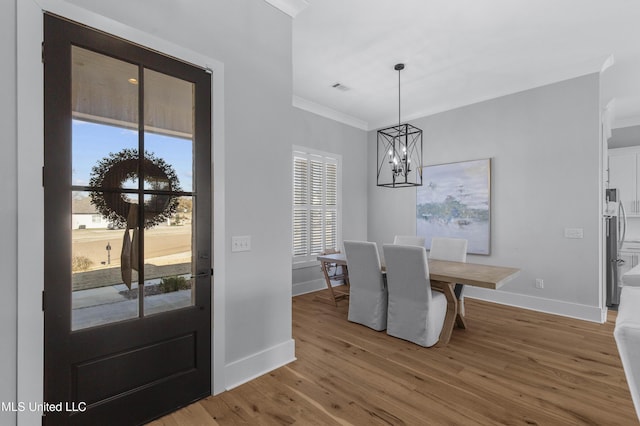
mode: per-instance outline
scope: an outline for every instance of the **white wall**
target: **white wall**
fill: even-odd
[[[2,129],[2,155],[0,155],[0,191],[3,201],[0,205],[0,270],[1,274],[0,293],[0,335],[2,342],[0,346],[0,402],[16,401],[17,389],[16,375],[17,355],[17,206],[17,170],[16,85],[16,2],[12,0],[4,3],[0,15],[0,50],[5,58],[0,63],[0,102],[0,129]],[[13,424],[16,420],[16,413],[0,411],[0,424]]]
[[[599,168],[599,75],[593,74],[495,99],[416,120],[411,123],[424,131],[424,164],[428,165],[492,157],[491,256],[469,256],[468,262],[494,264],[521,268],[521,275],[498,291],[468,288],[466,295],[597,321],[601,319],[599,269],[600,195]],[[375,187],[375,155],[376,131],[369,133],[369,164],[368,237],[379,244],[392,242],[394,234],[415,234],[415,189],[389,189]],[[564,239],[564,228],[584,228],[584,239]],[[544,278],[545,289],[535,289],[535,278]]]
[[[320,116],[300,109],[294,108],[290,130],[293,144],[322,151],[342,155],[342,240],[367,240],[367,181],[365,172],[367,165],[367,132]],[[294,270],[292,274],[294,294],[325,288],[325,284],[319,265]]]

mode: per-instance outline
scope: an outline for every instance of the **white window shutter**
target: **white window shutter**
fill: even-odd
[[[307,204],[308,196],[308,162],[306,158],[294,157],[294,163],[293,196],[293,202],[294,206],[303,206]]]
[[[310,204],[314,206],[319,206],[323,204],[323,194],[324,190],[323,179],[323,163],[316,161],[310,161],[310,196],[311,194]]]
[[[325,249],[337,249],[337,214],[336,210],[327,210],[325,214]]]
[[[310,213],[310,255],[316,255],[322,253],[324,250],[323,238],[324,234],[323,229],[323,214],[322,210],[311,210]]]
[[[306,256],[309,252],[308,236],[309,230],[309,224],[308,211],[305,209],[294,209],[293,220],[293,256]]]
[[[293,159],[293,233],[292,252],[295,263],[305,262],[314,260],[317,255],[329,249],[338,249],[340,244],[339,239],[339,205],[340,201],[339,192],[339,157],[334,155],[305,152],[294,148]]]
[[[337,165],[332,163],[328,163],[325,165],[326,173],[326,184],[325,188],[326,200],[326,206],[337,206]]]

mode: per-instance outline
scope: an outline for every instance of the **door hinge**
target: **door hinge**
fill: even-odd
[[[43,289],[42,294],[42,311],[44,312],[46,308],[46,303],[45,292]]]
[[[45,62],[45,45],[44,40],[41,45],[41,60],[44,65]]]
[[[42,186],[44,189],[45,185],[45,168],[43,165],[42,170]]]

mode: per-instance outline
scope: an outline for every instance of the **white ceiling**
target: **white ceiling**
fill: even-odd
[[[408,120],[601,70],[612,55],[615,64],[603,73],[602,84],[603,104],[615,98],[614,128],[640,124],[640,0],[308,0],[308,5],[293,19],[293,44],[294,104],[365,129],[373,129],[392,124],[398,121],[398,74],[393,68],[396,63],[405,63],[406,67],[402,74],[402,121]],[[348,92],[331,88],[335,82],[347,86]]]

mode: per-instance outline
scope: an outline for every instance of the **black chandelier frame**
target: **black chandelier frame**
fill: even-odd
[[[422,158],[423,146],[422,130],[408,123],[401,123],[400,96],[400,73],[404,68],[404,64],[397,64],[394,68],[398,73],[398,124],[384,129],[378,130],[377,135],[377,186],[394,188],[401,187],[423,186],[422,172],[423,162]]]

